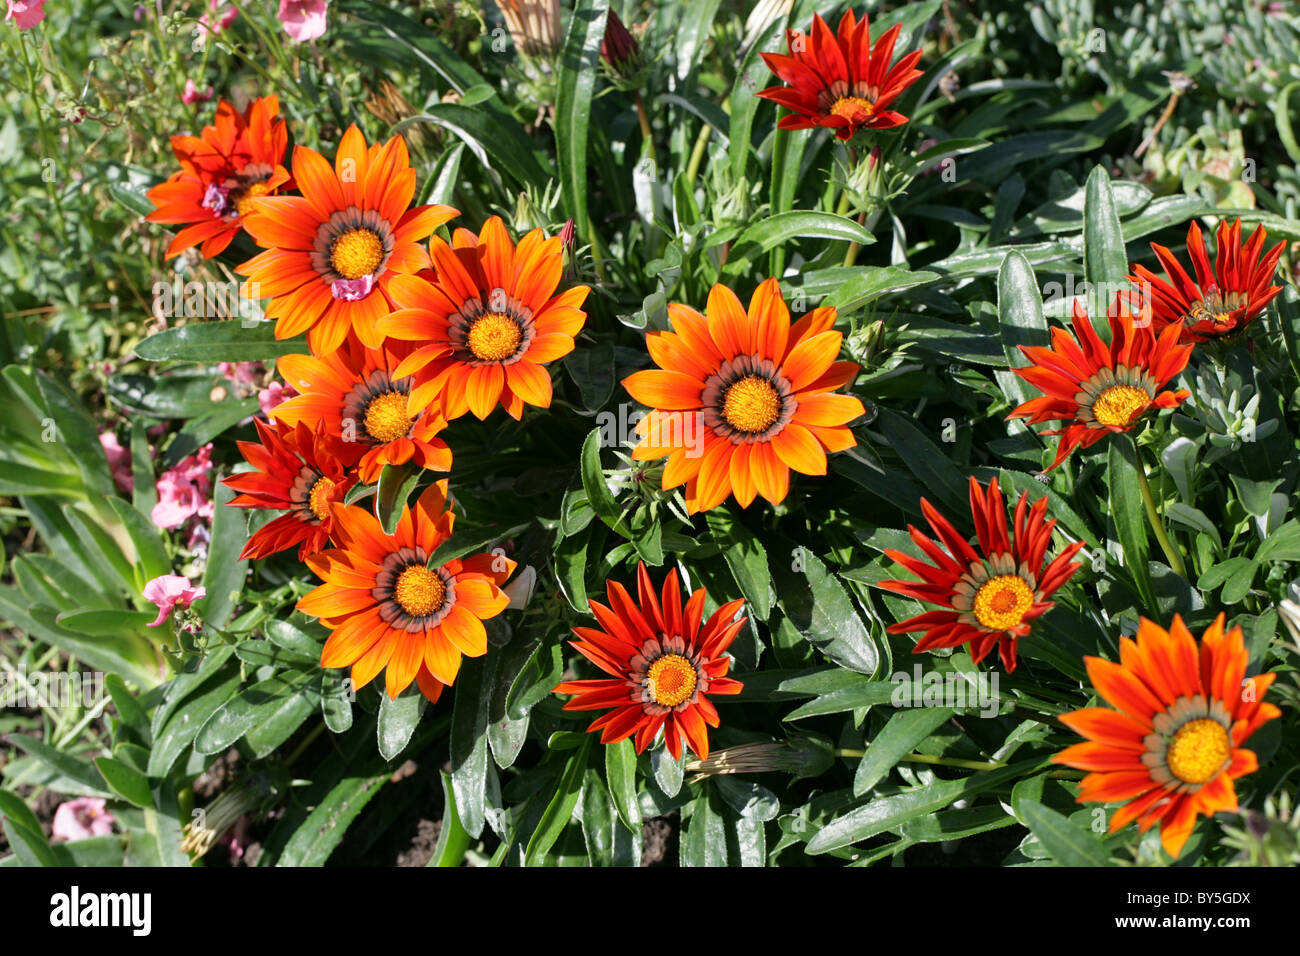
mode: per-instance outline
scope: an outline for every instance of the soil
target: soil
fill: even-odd
[[[678,863],[678,854],[680,823],[680,815],[678,810],[664,816],[650,819],[643,822],[643,846],[641,867],[676,867]]]
[[[420,819],[417,824],[417,832],[409,849],[398,855],[396,862],[397,867],[426,867],[432,857],[438,841],[441,827],[441,820]]]
[[[232,782],[238,769],[239,753],[232,747],[219,757],[204,773],[197,777],[193,785],[193,790],[197,799],[206,805]]]

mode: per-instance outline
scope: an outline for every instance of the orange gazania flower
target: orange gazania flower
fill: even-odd
[[[347,456],[336,437],[326,434],[324,421],[316,423],[315,432],[300,421],[294,426],[279,421],[274,429],[255,418],[254,422],[261,443],[237,441],[242,456],[255,470],[237,473],[222,482],[240,493],[230,500],[230,506],[287,511],[251,535],[239,558],[257,560],[299,544],[299,560],[319,551],[327,544],[333,525],[332,504],[342,503],[356,480],[343,464]]]
[[[707,726],[719,727],[719,716],[707,695],[739,694],[743,684],[726,676],[731,659],[723,655],[747,619],[733,619],[744,600],[735,600],[724,604],[702,625],[706,591],[697,589],[683,607],[677,570],[672,570],[664,581],[661,597],[657,595],[643,562],[637,571],[638,604],[619,582],[607,582],[608,607],[590,599],[588,604],[603,630],[583,627],[573,628],[579,640],[569,643],[611,678],[562,682],[553,692],[577,695],[563,706],[566,711],[611,710],[591,723],[589,732],[601,731],[601,744],[615,743],[634,735],[636,752],[642,753],[664,728],[666,747],[675,760],[681,758],[683,738],[700,759],[708,756]]]
[[[482,420],[499,404],[514,418],[520,419],[524,403],[549,408],[553,385],[544,365],[571,352],[586,317],[581,308],[590,290],[587,286],[576,286],[556,295],[563,271],[563,247],[560,237],[546,239],[540,229],[534,230],[515,247],[499,217],[487,220],[479,237],[464,229],[456,229],[451,246],[436,235],[429,244],[435,272],[432,282],[413,276],[397,276],[388,290],[399,309],[381,321],[379,330],[388,337],[420,343],[397,370],[397,374],[418,377],[412,400],[424,406],[440,395],[445,417],[451,420],[471,411]]]
[[[314,430],[320,422],[328,435],[338,438],[351,453],[346,464],[356,464],[361,482],[376,482],[385,464],[400,465],[412,461],[421,468],[449,472],[453,455],[445,442],[436,436],[447,424],[436,408],[424,408],[411,401],[412,379],[397,375],[394,370],[410,350],[405,343],[386,344],[376,349],[364,346],[356,337],[348,336],[340,348],[323,356],[292,354],[277,359],[279,374],[300,393],[271,410],[271,417],[292,425],[305,421]]]
[[[1225,617],[1222,613],[1203,635],[1200,647],[1177,614],[1168,632],[1146,618],[1140,621],[1136,640],[1121,638],[1119,664],[1096,657],[1084,657],[1089,677],[1098,694],[1115,708],[1089,707],[1059,717],[1065,725],[1087,739],[1052,757],[1055,762],[1091,772],[1081,782],[1078,802],[1125,803],[1111,817],[1109,829],[1113,833],[1136,819],[1142,833],[1159,821],[1163,847],[1176,858],[1193,830],[1197,815],[1238,809],[1233,780],[1257,769],[1256,753],[1241,747],[1262,724],[1281,715],[1278,708],[1261,700],[1276,675],[1267,673],[1246,679],[1248,657],[1240,626],[1225,632]]]
[[[1196,276],[1194,282],[1168,248],[1155,243],[1150,244],[1170,281],[1163,280],[1141,265],[1134,265],[1130,281],[1149,296],[1157,332],[1172,324],[1183,326],[1183,339],[1194,343],[1231,336],[1243,330],[1281,292],[1281,286],[1271,285],[1285,242],[1280,242],[1266,253],[1262,251],[1268,234],[1263,226],[1257,226],[1243,247],[1241,240],[1241,219],[1231,224],[1221,220],[1216,235],[1216,260],[1212,268],[1199,225],[1193,221],[1188,228],[1187,247]]]
[[[255,199],[243,226],[265,250],[235,270],[248,278],[247,293],[272,298],[266,317],[276,319],[276,338],[290,338],[308,329],[310,347],[319,356],[336,350],[351,328],[366,345],[377,348],[382,340],[376,323],[393,308],[386,290],[395,275],[414,273],[429,266],[428,254],[418,243],[459,212],[447,205],[409,207],[415,192],[415,175],[401,136],[368,147],[355,124],[342,136],[333,168],[319,153],[300,145],[294,147],[293,172],[303,196]]]
[[[1052,347],[1019,346],[1032,365],[1012,370],[1045,394],[1019,405],[1007,418],[1026,418],[1032,423],[1056,420],[1070,423],[1063,428],[1041,433],[1061,436],[1050,470],[1060,465],[1076,447],[1090,447],[1110,434],[1130,431],[1149,410],[1171,409],[1182,403],[1190,394],[1188,390],[1160,390],[1186,367],[1192,351],[1191,344],[1179,344],[1181,324],[1169,325],[1157,336],[1148,310],[1137,320],[1119,295],[1108,317],[1112,336],[1109,345],[1101,341],[1082,305],[1076,300],[1073,309],[1074,338],[1061,328],[1052,328]]]
[[[793,111],[778,121],[779,128],[794,130],[826,127],[834,129],[839,140],[851,140],[860,129],[887,129],[907,123],[907,117],[886,108],[923,73],[914,67],[921,57],[920,50],[907,54],[891,67],[894,46],[902,26],[896,25],[882,35],[872,50],[868,16],[858,20],[850,9],[841,17],[837,36],[817,13],[809,36],[790,29],[786,32],[790,56],[766,52],[760,55],[774,74],[789,85],[767,88],[757,93]]]
[[[637,426],[642,439],[632,454],[637,461],[669,456],[662,478],[665,490],[686,482],[686,501],[689,512],[708,511],[732,495],[745,508],[760,494],[775,505],[788,493],[790,468],[807,475],[825,475],[827,453],[855,446],[855,438],[846,423],[865,412],[858,398],[832,392],[855,379],[860,367],[855,363],[834,361],[842,345],[842,333],[832,330],[837,311],[828,307],[816,309],[792,326],[777,280],[769,278],[756,291],[747,312],[731,289],[715,284],[707,302],[707,318],[686,305],[670,304],[669,316],[674,332],[649,332],[646,347],[660,368],[635,372],[622,382],[629,395],[652,410]]]
[[[501,589],[516,564],[499,553],[479,554],[432,568],[426,566],[429,557],[451,536],[454,516],[446,507],[448,483],[445,479],[425,489],[413,509],[405,505],[394,535],[387,535],[366,508],[338,505],[334,507],[336,547],[306,558],[307,564],[325,582],[299,600],[296,608],[319,619],[333,631],[323,648],[321,666],[330,668],[350,666],[353,689],[360,689],[386,668],[386,691],[394,699],[415,680],[424,696],[436,702],[444,686],[453,685],[463,655],[477,658],[487,652],[487,637],[482,621],[500,614],[510,601]]]
[[[148,221],[167,224],[186,224],[171,241],[165,255],[169,259],[200,243],[203,258],[212,258],[225,250],[243,225],[245,215],[251,212],[253,198],[275,195],[280,188],[292,188],[291,176],[282,164],[288,143],[288,131],[284,119],[278,115],[278,98],[273,95],[253,100],[242,114],[223,98],[218,104],[214,125],[203,128],[200,136],[173,136],[170,144],[182,168],[146,194],[157,208],[147,216]]]
[[[911,538],[933,564],[887,548],[884,554],[922,579],[918,581],[893,580],[880,582],[878,587],[931,604],[940,604],[947,610],[932,610],[888,627],[889,633],[925,632],[914,648],[914,653],[969,643],[972,660],[978,664],[996,645],[1007,672],[1015,671],[1017,660],[1016,640],[1030,633],[1031,623],[1054,605],[1050,598],[1082,565],[1071,561],[1084,543],[1071,544],[1045,565],[1055,520],[1044,520],[1047,504],[1045,496],[1029,507],[1026,493],[1021,495],[1014,513],[1013,535],[1008,533],[1006,507],[995,477],[984,491],[973,477],[970,481],[970,504],[979,547],[976,551],[924,497],[920,503],[939,543],[909,524]]]

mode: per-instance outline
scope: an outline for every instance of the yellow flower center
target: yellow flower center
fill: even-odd
[[[268,194],[269,190],[265,183],[254,183],[249,185],[237,195],[234,201],[235,208],[240,216],[245,216],[255,211],[251,200]]]
[[[873,113],[875,108],[874,103],[866,99],[859,97],[850,96],[837,99],[830,109],[830,113],[852,121],[856,120],[859,114],[864,112],[869,115]]]
[[[401,573],[396,583],[394,596],[401,608],[413,617],[421,617],[432,613],[441,607],[446,597],[446,586],[440,577],[434,572],[422,565],[411,565]]]
[[[1193,784],[1204,784],[1215,777],[1229,758],[1231,749],[1228,733],[1219,722],[1208,718],[1201,718],[1186,723],[1175,733],[1167,748],[1166,761],[1169,771],[1181,781]]]
[[[369,404],[365,413],[364,426],[368,435],[379,443],[388,443],[407,436],[413,419],[408,410],[408,396],[401,392],[387,392],[373,399]]]
[[[334,241],[330,254],[330,265],[336,273],[348,280],[355,280],[374,273],[378,268],[383,258],[383,244],[379,236],[373,231],[363,228],[354,228],[341,233]]]
[[[1143,410],[1151,402],[1151,397],[1145,389],[1127,385],[1115,385],[1106,389],[1093,401],[1092,412],[1096,421],[1105,426],[1115,428],[1126,428],[1137,414]]]
[[[694,665],[682,655],[670,654],[659,658],[650,665],[647,678],[650,692],[655,703],[665,707],[675,707],[689,699],[694,692],[697,682],[697,675]]]
[[[522,330],[517,322],[508,316],[500,313],[488,313],[475,320],[469,329],[468,344],[469,349],[476,358],[483,361],[502,361],[514,355],[517,351],[522,338]]]
[[[780,415],[781,403],[778,393],[769,380],[750,374],[729,387],[724,400],[723,417],[735,428],[742,432],[757,433],[765,431],[775,423]]]
[[[1019,625],[1034,602],[1034,594],[1029,585],[1018,575],[1008,574],[994,577],[980,587],[973,602],[973,613],[980,625],[992,631],[1008,630]]]
[[[311,512],[319,521],[323,521],[330,517],[330,502],[331,496],[336,486],[334,481],[321,475],[313,484],[309,496],[308,504]]]

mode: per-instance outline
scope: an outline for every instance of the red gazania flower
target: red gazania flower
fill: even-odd
[[[293,172],[303,196],[252,199],[253,211],[244,221],[245,229],[265,250],[235,270],[248,278],[245,294],[272,298],[266,317],[276,319],[276,338],[290,338],[306,330],[311,351],[321,356],[337,349],[351,328],[368,347],[377,348],[382,340],[377,321],[393,309],[386,290],[393,277],[429,268],[428,254],[418,243],[459,212],[444,204],[408,208],[414,195],[416,176],[401,136],[367,147],[361,131],[352,125],[341,139],[333,168],[319,153],[298,144],[293,151]]]
[[[809,36],[788,29],[787,40],[790,55],[762,52],[763,59],[776,76],[789,85],[766,88],[757,94],[793,111],[779,120],[778,127],[793,130],[825,127],[834,129],[839,140],[851,140],[860,129],[887,129],[907,123],[907,117],[886,108],[923,73],[914,67],[921,57],[920,50],[907,54],[891,67],[894,45],[902,26],[893,26],[871,47],[868,17],[857,20],[851,9],[841,17],[837,36],[817,13]]]
[[[1240,218],[1231,224],[1221,220],[1216,235],[1216,259],[1212,268],[1200,227],[1194,220],[1188,228],[1187,247],[1196,276],[1193,281],[1167,247],[1151,243],[1169,281],[1165,281],[1141,265],[1134,265],[1130,281],[1150,298],[1157,332],[1174,323],[1184,328],[1183,339],[1194,343],[1231,336],[1243,330],[1281,292],[1281,286],[1271,285],[1285,242],[1280,242],[1265,254],[1262,250],[1268,234],[1263,226],[1257,226],[1243,247],[1241,240],[1241,222]]]
[[[1200,647],[1177,614],[1168,632],[1146,618],[1140,621],[1136,640],[1121,638],[1119,664],[1095,657],[1085,657],[1088,675],[1098,694],[1116,709],[1095,706],[1060,716],[1063,724],[1088,739],[1054,756],[1053,761],[1089,772],[1081,784],[1078,802],[1125,803],[1111,815],[1110,833],[1136,820],[1143,834],[1159,821],[1163,848],[1176,859],[1194,828],[1197,816],[1238,810],[1233,780],[1257,769],[1256,753],[1241,747],[1262,724],[1281,715],[1278,708],[1262,700],[1275,675],[1266,673],[1246,679],[1248,656],[1240,626],[1225,632],[1225,617],[1222,613],[1203,635]]]
[[[170,144],[182,168],[146,194],[157,208],[145,218],[152,222],[186,226],[177,233],[165,252],[169,259],[198,244],[203,258],[212,258],[225,250],[239,231],[256,198],[294,187],[289,173],[282,164],[289,140],[285,120],[278,115],[278,98],[273,95],[254,100],[242,114],[224,99],[219,102],[214,125],[203,128],[200,136],[173,136]]]
[[[560,237],[547,239],[539,228],[524,237],[516,249],[499,217],[487,220],[479,237],[464,229],[456,229],[451,246],[436,236],[429,242],[435,275],[430,282],[415,276],[396,276],[388,291],[399,309],[380,322],[381,332],[389,337],[420,343],[397,370],[397,374],[417,376],[412,399],[423,406],[440,396],[445,417],[452,420],[470,411],[483,420],[499,403],[513,418],[520,419],[524,403],[549,408],[552,395],[552,380],[544,365],[571,352],[586,317],[581,308],[590,290],[587,286],[576,286],[556,295],[563,271],[563,246]]]
[[[1054,605],[1050,598],[1082,565],[1070,561],[1083,546],[1082,542],[1070,545],[1044,566],[1056,520],[1044,520],[1048,501],[1044,496],[1031,506],[1023,492],[1015,508],[1013,533],[1009,535],[1004,500],[995,477],[984,491],[973,477],[970,481],[970,504],[979,548],[975,550],[925,498],[921,499],[922,510],[939,541],[933,540],[909,524],[910,537],[933,564],[887,548],[884,554],[922,579],[918,581],[889,580],[878,583],[881,588],[947,609],[930,611],[888,627],[889,633],[925,632],[914,648],[914,653],[969,643],[972,660],[980,663],[996,644],[1008,674],[1017,668],[1017,639],[1030,634],[1032,622]]]
[[[723,655],[747,619],[732,620],[744,600],[735,600],[724,604],[702,625],[706,591],[697,589],[683,607],[677,570],[670,571],[664,582],[661,596],[657,596],[644,562],[637,571],[638,604],[619,582],[607,582],[608,607],[590,599],[588,604],[603,630],[583,627],[573,628],[579,640],[569,643],[611,678],[567,681],[556,686],[554,693],[577,695],[563,706],[566,711],[611,710],[591,723],[589,732],[601,731],[601,744],[615,743],[634,735],[637,753],[645,751],[663,727],[667,749],[676,760],[681,758],[683,738],[700,759],[708,756],[707,726],[719,727],[719,715],[707,695],[739,694],[743,684],[725,676],[731,660]]]
[[[1080,302],[1074,301],[1073,338],[1062,328],[1052,328],[1052,347],[1019,346],[1032,365],[1012,370],[1045,394],[1019,405],[1007,418],[1027,418],[1031,424],[1054,420],[1070,424],[1041,434],[1061,436],[1050,470],[1060,465],[1077,447],[1089,448],[1110,434],[1130,431],[1149,410],[1171,409],[1182,403],[1190,394],[1188,390],[1160,390],[1186,367],[1193,345],[1179,343],[1181,325],[1173,324],[1156,336],[1149,311],[1136,320],[1119,295],[1109,317],[1111,344],[1102,342]]]
[[[360,689],[386,668],[385,683],[389,698],[395,698],[415,680],[424,696],[436,702],[444,686],[453,685],[463,656],[478,657],[487,652],[487,637],[482,621],[499,615],[510,602],[501,587],[513,571],[516,563],[498,553],[475,555],[434,568],[426,567],[429,558],[451,535],[455,516],[446,508],[448,482],[444,479],[424,490],[413,509],[405,505],[394,535],[386,535],[369,510],[355,506],[334,505],[336,547],[306,558],[307,564],[325,582],[302,598],[296,608],[319,619],[333,631],[322,650],[322,667],[350,667],[353,689]]]
[[[860,369],[856,363],[835,361],[842,344],[841,333],[833,330],[835,308],[819,308],[792,325],[776,279],[768,279],[755,292],[747,312],[731,289],[715,284],[707,302],[707,317],[684,305],[670,304],[668,316],[675,332],[649,332],[646,346],[659,368],[636,372],[622,382],[629,395],[652,410],[637,426],[642,438],[632,457],[643,461],[669,456],[661,481],[665,490],[686,483],[686,501],[689,512],[708,511],[732,495],[745,508],[760,494],[775,505],[788,493],[790,468],[807,475],[826,475],[826,453],[855,446],[855,438],[846,423],[864,413],[860,399],[832,391],[853,381]]]
[[[342,503],[357,479],[347,471],[343,461],[348,457],[337,438],[326,434],[324,422],[317,422],[314,431],[300,420],[295,426],[280,422],[274,428],[254,419],[260,442],[236,442],[242,455],[256,470],[237,473],[222,482],[240,493],[229,502],[234,507],[283,510],[287,512],[253,533],[240,555],[240,559],[260,559],[298,544],[300,561],[326,546],[333,527],[332,504]]]
[[[322,424],[326,434],[341,440],[344,449],[352,451],[346,464],[356,465],[361,482],[376,482],[385,464],[399,465],[412,461],[421,468],[449,472],[453,458],[446,442],[436,436],[447,424],[437,408],[423,408],[411,400],[412,380],[393,372],[410,350],[405,343],[386,344],[374,350],[349,335],[340,348],[322,356],[291,354],[276,360],[280,375],[300,393],[271,410],[271,418],[293,425],[303,422],[313,429]]]

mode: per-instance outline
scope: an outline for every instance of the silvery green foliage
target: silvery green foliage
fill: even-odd
[[[1205,455],[1205,464],[1211,462],[1248,444],[1270,436],[1279,428],[1277,419],[1260,420],[1261,396],[1254,384],[1244,381],[1241,373],[1237,370],[1210,364],[1201,368],[1196,376],[1196,386],[1193,391],[1193,399],[1200,421],[1206,427],[1209,446]]]

